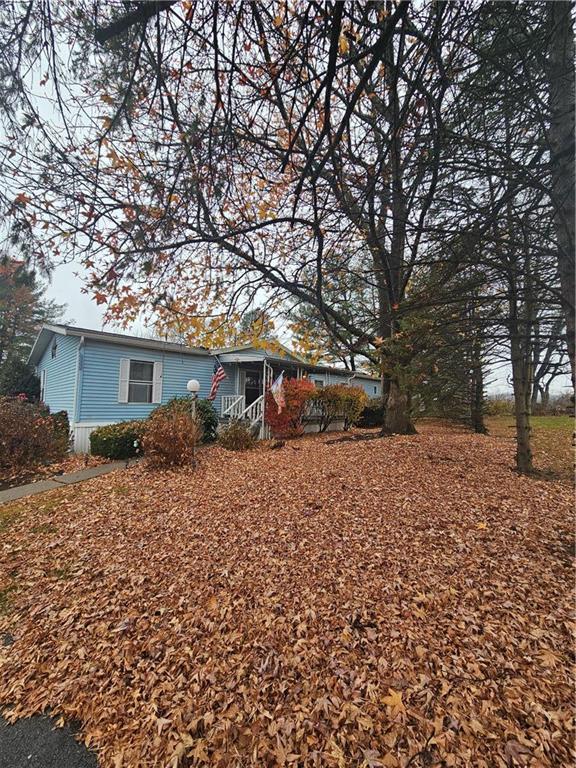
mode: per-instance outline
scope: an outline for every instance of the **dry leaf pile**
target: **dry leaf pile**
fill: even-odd
[[[519,477],[511,470],[513,446],[504,441],[461,433],[430,434],[327,445],[324,437],[287,444],[282,449],[236,454],[216,448],[203,452],[198,472],[150,473],[141,466],[26,501],[0,535],[0,587],[13,589],[0,628],[11,641],[0,649],[0,699],[12,719],[48,709],[83,722],[82,738],[98,751],[103,768],[167,766],[513,766],[569,766],[573,764],[571,660],[572,578],[572,495],[568,485]]]

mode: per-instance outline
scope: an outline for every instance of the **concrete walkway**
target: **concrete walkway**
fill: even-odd
[[[125,460],[121,460],[86,468],[78,471],[58,476],[54,476],[53,478],[7,489],[0,492],[0,504],[13,501],[24,497],[41,493],[64,486],[79,483],[111,472],[115,470],[126,468],[127,464]],[[133,466],[140,460],[138,459],[130,459],[127,466]]]

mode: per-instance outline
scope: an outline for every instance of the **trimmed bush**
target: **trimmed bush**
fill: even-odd
[[[256,442],[256,438],[250,426],[239,420],[233,421],[220,431],[218,439],[220,444],[227,450],[238,451],[244,451],[254,448]]]
[[[314,385],[309,379],[286,379],[283,384],[285,406],[279,414],[278,407],[270,391],[266,392],[265,405],[265,422],[270,427],[272,434],[275,438],[288,438],[300,436],[304,432],[303,419],[308,402],[315,391]]]
[[[2,415],[0,422],[0,469],[9,470],[35,467],[42,463],[47,463],[63,458],[66,454],[69,440],[63,439],[62,433],[57,431],[54,420],[44,406],[28,402],[25,394],[17,397],[0,397],[0,411]]]
[[[218,414],[212,402],[206,399],[198,399],[196,405],[196,414],[202,426],[203,431],[202,442],[206,443],[213,442],[217,439],[217,432],[219,421]]]
[[[326,431],[329,425],[338,417],[343,415],[343,407],[344,409],[342,390],[346,387],[339,385],[330,385],[317,390],[311,395],[311,401],[315,407],[315,411],[319,420],[319,431],[322,432]]]
[[[379,427],[384,424],[385,412],[385,407],[383,399],[379,397],[371,398],[364,407],[357,423],[359,427]]]
[[[90,445],[92,454],[111,459],[127,459],[142,454],[141,444],[145,428],[145,421],[139,420],[121,422],[97,428],[90,433]]]
[[[179,407],[173,407],[165,410],[158,409],[150,415],[147,421],[146,429],[143,439],[143,448],[148,464],[155,468],[166,468],[188,464],[193,461],[195,448],[202,438],[202,426],[186,409]]]
[[[196,402],[196,417],[202,427],[202,442],[206,443],[215,441],[217,438],[217,430],[219,421],[217,412],[211,401],[204,399],[198,399]],[[155,409],[152,413],[162,412],[166,413],[175,409],[191,414],[193,414],[193,398],[188,396],[172,397],[166,404]]]
[[[352,386],[343,386],[341,390],[341,412],[344,418],[344,431],[348,430],[359,421],[361,415],[368,401],[368,397],[365,391],[362,387]]]

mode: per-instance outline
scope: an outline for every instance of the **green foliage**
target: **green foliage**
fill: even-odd
[[[385,407],[384,400],[380,397],[376,397],[368,400],[363,409],[358,421],[358,426],[367,428],[370,427],[380,427],[384,425],[385,411]]]
[[[28,402],[24,396],[12,398],[0,397],[0,411],[2,415],[0,422],[0,470],[7,470],[29,468],[64,457],[68,447],[68,438],[63,436],[61,430],[57,429],[46,408],[38,404]]]
[[[319,431],[324,432],[328,427],[337,417],[342,415],[342,411],[343,405],[341,393],[341,385],[330,385],[314,391],[310,399],[314,407],[314,413],[318,416],[319,422]]]
[[[65,307],[43,298],[44,288],[38,281],[35,272],[27,267],[23,261],[4,257],[0,262],[0,370],[12,367],[16,361],[25,361],[41,323],[58,321]],[[3,390],[3,394],[20,394],[10,388],[10,392]],[[11,374],[7,373],[8,381]],[[28,395],[28,391],[22,390]]]
[[[40,380],[36,375],[33,366],[22,360],[17,357],[12,356],[6,360],[4,364],[0,367],[0,395],[9,396],[25,395],[29,401],[38,401],[40,394]]]
[[[347,430],[358,421],[368,398],[363,388],[340,384],[335,384],[316,390],[310,398],[315,407],[319,420],[319,431],[323,433],[336,418],[342,418],[344,422],[344,429]]]
[[[362,387],[350,386],[346,385],[341,387],[341,412],[344,418],[344,430],[347,431],[352,426],[358,422],[363,411],[368,401],[368,397],[365,391]]]
[[[195,419],[189,411],[182,407],[175,406],[164,410],[157,409],[147,420],[145,432],[143,438],[143,448],[149,465],[156,468],[166,468],[188,464],[193,461],[196,445],[200,442],[202,435],[202,427],[199,420]]]
[[[256,438],[250,426],[242,421],[234,420],[219,432],[218,441],[225,449],[235,451],[244,451],[254,448],[256,442]]]
[[[219,421],[217,412],[212,402],[205,399],[197,399],[195,412],[202,428],[202,442],[206,443],[215,441],[217,438],[217,430]],[[189,396],[172,397],[167,403],[155,409],[152,415],[158,412],[162,412],[166,413],[175,410],[183,411],[192,415],[194,410],[193,398]]]
[[[196,405],[196,414],[203,428],[202,442],[206,443],[215,441],[217,438],[217,430],[219,421],[218,414],[212,402],[206,399],[198,399]]]
[[[509,395],[493,395],[486,399],[486,414],[489,416],[510,416],[514,415],[515,409],[513,396]]]
[[[112,459],[127,459],[141,454],[141,445],[146,425],[142,419],[134,421],[127,421],[96,428],[90,435],[90,445],[92,454]]]

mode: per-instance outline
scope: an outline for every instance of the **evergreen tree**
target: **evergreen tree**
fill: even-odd
[[[16,394],[23,392],[34,398],[38,393],[33,370],[27,365],[26,361],[40,325],[45,322],[54,322],[61,318],[65,307],[43,297],[45,288],[38,283],[35,272],[27,267],[22,261],[8,258],[0,261],[0,392],[4,394]]]

